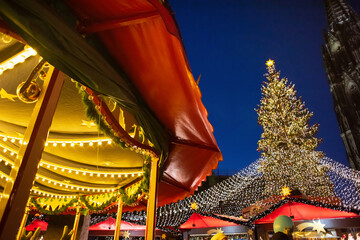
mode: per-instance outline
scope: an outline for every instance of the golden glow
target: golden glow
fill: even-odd
[[[290,195],[292,190],[290,190],[290,188],[286,186],[285,186],[281,188],[281,194],[285,197]]]
[[[198,208],[198,204],[196,202],[192,202],[191,205],[191,209],[193,210],[197,210]]]
[[[266,64],[269,68],[270,67],[274,65],[274,61],[270,59],[266,62]]]
[[[29,57],[37,55],[37,52],[33,49],[30,47],[26,45],[24,48],[24,50],[13,56],[0,64],[0,75],[3,74],[4,71],[11,69],[13,69],[16,64],[22,63]]]

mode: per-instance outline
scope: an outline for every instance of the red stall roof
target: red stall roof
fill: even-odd
[[[293,221],[308,220],[318,219],[335,218],[339,218],[360,217],[360,216],[355,213],[339,211],[321,207],[317,207],[315,206],[302,203],[290,202],[283,205],[274,211],[270,214],[261,219],[255,221],[255,224],[273,223],[276,218],[281,215],[294,216]]]
[[[187,229],[202,228],[219,227],[232,226],[236,226],[238,225],[232,222],[229,222],[211,217],[207,216],[203,216],[197,213],[193,213],[189,219],[178,228],[183,229]]]

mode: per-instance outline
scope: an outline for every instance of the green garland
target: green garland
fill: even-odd
[[[68,203],[59,208],[58,208],[54,210],[48,210],[40,205],[34,197],[31,197],[30,201],[36,208],[38,210],[42,213],[44,214],[51,215],[55,215],[60,214],[70,207],[74,205],[78,200],[77,198],[73,199]]]
[[[111,204],[115,202],[116,202],[117,198],[118,197],[114,196],[112,198],[105,202],[100,205],[95,205],[94,203],[90,204],[90,203],[86,198],[86,196],[80,196],[80,200],[86,207],[87,208],[92,211],[97,211],[102,210],[107,207]]]

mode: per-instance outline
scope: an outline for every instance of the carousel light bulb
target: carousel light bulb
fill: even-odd
[[[76,145],[72,142],[70,145],[72,146],[70,147],[74,147]]]
[[[63,142],[62,145],[64,148],[66,146],[65,142]]]
[[[80,145],[82,148],[84,146],[83,142],[80,142],[79,146]]]
[[[15,141],[14,137],[12,140],[11,138],[11,142],[14,143]]]
[[[3,141],[7,141],[7,138],[5,137],[3,137]]]

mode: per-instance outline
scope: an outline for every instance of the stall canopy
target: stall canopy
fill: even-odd
[[[93,231],[104,230],[114,231],[115,229],[116,223],[116,219],[110,217],[106,220],[96,224],[89,227],[89,231]],[[120,230],[123,231],[124,231],[145,230],[146,226],[127,222],[123,221],[121,221]]]
[[[193,213],[189,219],[178,228],[181,229],[188,229],[201,228],[220,227],[233,226],[237,226],[237,224],[219,219],[214,218],[209,216],[203,216],[197,213]]]
[[[319,207],[307,204],[295,202],[288,202],[275,210],[271,213],[263,218],[255,221],[255,224],[273,223],[276,218],[281,215],[292,216],[293,221],[308,220],[318,219],[335,218],[345,218],[358,217],[360,222],[359,215],[355,213],[351,212],[340,211],[334,210],[327,208]]]
[[[57,214],[64,211],[75,197],[92,210],[103,210],[117,200],[113,192],[125,194],[129,204],[123,211],[146,209],[146,196],[148,181],[149,163],[154,156],[160,158],[160,178],[158,196],[158,205],[176,201],[192,194],[197,188],[216,167],[222,156],[215,140],[206,109],[202,103],[200,90],[191,72],[178,27],[167,2],[155,0],[109,1],[105,4],[94,0],[74,1],[0,1],[0,30],[3,34],[0,43],[0,91],[0,137],[1,159],[0,166],[1,176],[0,185],[4,187],[14,163],[23,138],[35,103],[25,103],[17,97],[18,86],[27,80],[41,87],[43,80],[51,75],[52,66],[66,74],[65,82],[49,133],[31,195],[33,197],[59,198],[56,202],[38,199],[32,203],[46,213]],[[17,56],[22,58],[17,62],[11,60]]]
[[[48,223],[39,219],[35,219],[35,220],[31,222],[28,226],[25,227],[26,231],[35,231],[39,226],[41,230],[42,231],[47,231],[47,229]]]

